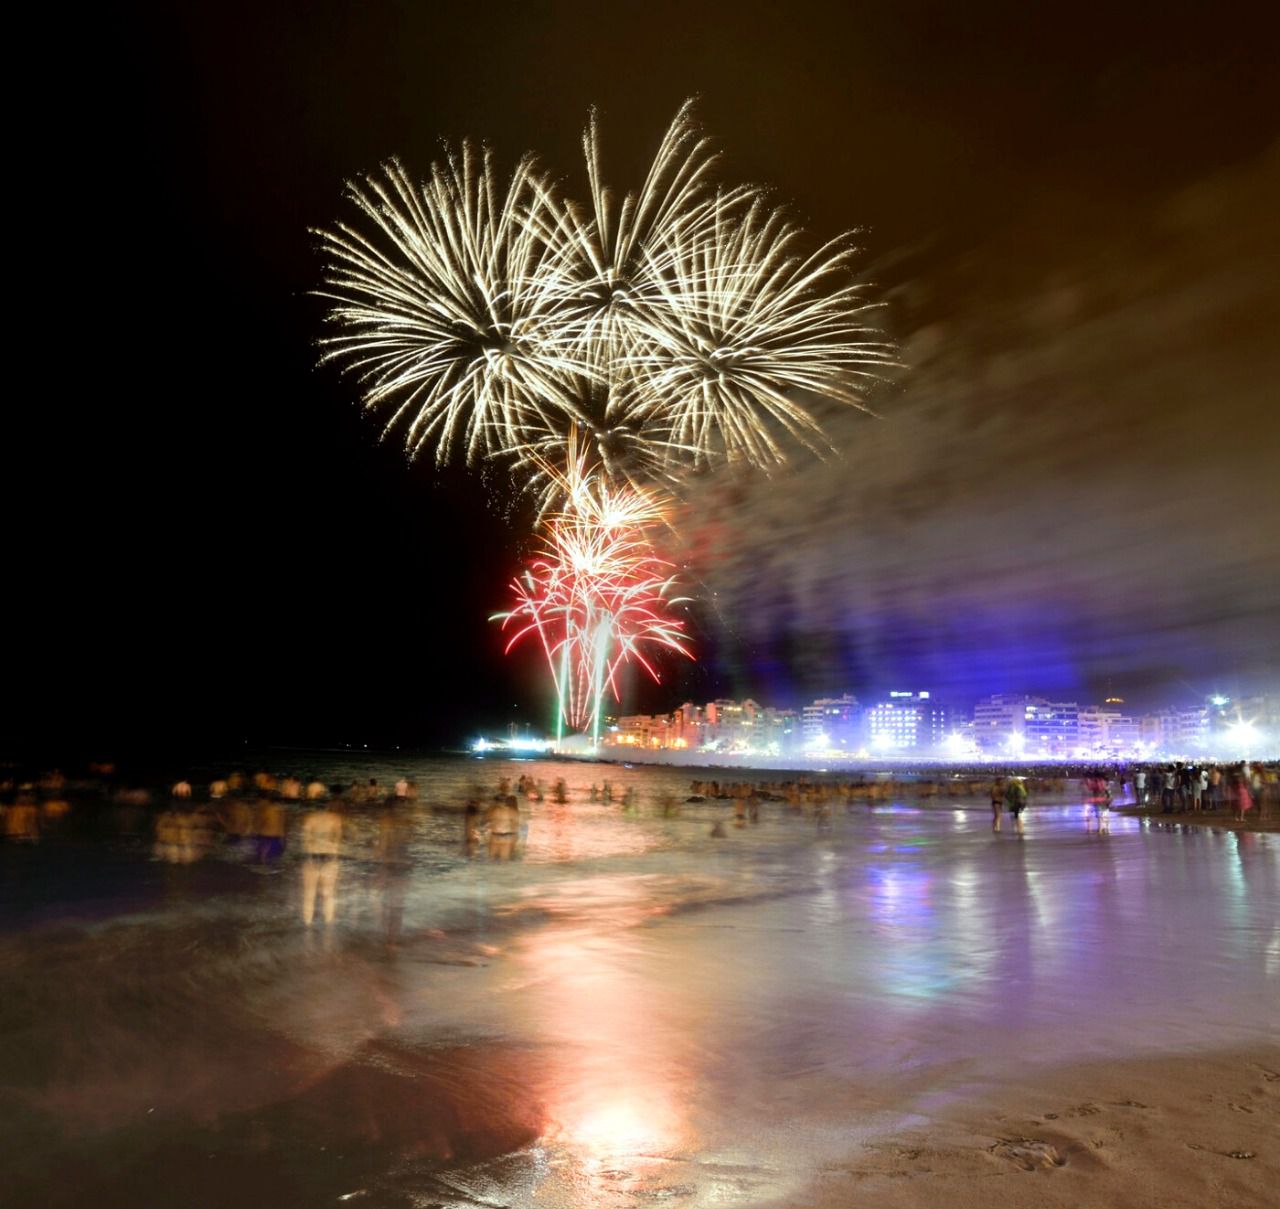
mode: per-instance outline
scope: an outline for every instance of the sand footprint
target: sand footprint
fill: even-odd
[[[1024,1170],[1050,1169],[1065,1166],[1065,1160],[1054,1146],[1044,1141],[1024,1138],[1000,1139],[987,1149],[989,1153],[1008,1160]]]
[[[1220,1151],[1195,1143],[1186,1143],[1188,1148],[1194,1150],[1239,1160],[1248,1160],[1256,1157],[1255,1152],[1242,1150]]]
[[[1063,1116],[1070,1118],[1094,1115],[1103,1111],[1096,1105],[1087,1103],[1068,1110],[1063,1113],[1047,1112],[1042,1115],[1044,1120],[1056,1120]]]

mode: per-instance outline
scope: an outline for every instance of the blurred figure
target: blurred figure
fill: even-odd
[[[277,787],[277,779],[273,774],[260,770],[253,775],[253,784],[260,794],[265,795],[274,794]]]
[[[554,800],[556,804],[562,805],[567,804],[568,800],[567,787],[564,778],[558,778],[555,783],[554,788]]]
[[[481,814],[478,802],[474,800],[469,800],[466,805],[464,812],[464,850],[467,856],[473,856],[480,839]]]
[[[998,833],[1001,829],[1001,816],[1004,808],[1006,787],[1003,778],[997,777],[992,783],[990,791],[990,800],[992,815],[992,830]]]
[[[1232,794],[1235,804],[1235,819],[1240,822],[1244,822],[1248,813],[1254,808],[1254,796],[1250,772],[1247,765],[1241,765],[1239,769],[1232,771]]]
[[[56,823],[65,817],[71,810],[70,801],[60,795],[56,794],[46,799],[40,804],[40,813],[42,822],[48,824]]]
[[[254,834],[254,825],[253,812],[246,800],[235,796],[219,811],[219,817],[223,827],[227,844],[244,856],[248,855],[243,851]]]
[[[271,798],[263,798],[258,801],[254,814],[254,831],[257,838],[257,852],[259,865],[267,865],[278,860],[284,851],[286,827],[285,809],[281,803]]]
[[[1146,772],[1142,768],[1135,771],[1133,778],[1135,805],[1142,806],[1146,804]]]
[[[1007,785],[1005,799],[1007,808],[1014,818],[1016,831],[1020,834],[1024,832],[1023,815],[1028,799],[1028,794],[1025,782],[1023,778],[1015,776],[1010,778]]]
[[[1092,823],[1096,821],[1098,834],[1109,833],[1110,812],[1112,797],[1107,777],[1104,773],[1096,773],[1085,780],[1089,802],[1088,813],[1086,817],[1086,831],[1092,830]]]
[[[184,863],[192,863],[204,857],[212,846],[216,819],[208,803],[199,803],[192,809],[188,809],[183,816],[184,836],[184,844],[183,857]]]
[[[1191,807],[1192,799],[1192,778],[1190,765],[1184,764],[1180,762],[1177,766],[1177,786],[1178,808],[1180,813],[1188,812]]]
[[[520,821],[517,797],[509,794],[503,801],[494,803],[487,811],[485,819],[488,835],[488,854],[491,859],[500,860],[510,860],[514,854],[519,833]]]
[[[1210,811],[1216,811],[1222,802],[1223,787],[1222,782],[1223,778],[1221,769],[1216,765],[1209,771],[1210,805]]]
[[[16,800],[4,813],[4,834],[7,841],[19,843],[38,843],[39,836],[38,810],[34,796],[28,792],[20,792]]]
[[[155,858],[165,863],[176,864],[181,862],[183,835],[182,820],[171,801],[156,817],[154,851]]]
[[[325,924],[332,924],[336,916],[336,892],[343,826],[342,816],[333,805],[322,803],[308,814],[302,826],[301,843],[304,856],[302,868],[302,920],[307,927],[313,923],[317,896],[320,900]]]
[[[404,795],[398,794],[387,800],[379,819],[379,832],[376,853],[380,866],[379,887],[382,897],[382,922],[387,944],[392,947],[398,944],[401,935],[404,900],[410,868],[409,850],[411,839],[410,821],[406,812]]]

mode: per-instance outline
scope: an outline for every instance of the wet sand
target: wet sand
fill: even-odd
[[[1134,1209],[1275,1205],[1280,1178],[1280,1048],[1076,1065],[1009,1082],[968,1104],[922,1113],[912,1126],[850,1152],[845,1161],[830,1164],[805,1188],[771,1203],[825,1209],[862,1202],[892,1209],[939,1205],[978,1209],[990,1206],[1063,1207],[1124,1206]]]
[[[1250,810],[1241,821],[1236,819],[1231,810],[1221,809],[1214,811],[1189,811],[1174,813],[1164,813],[1158,805],[1141,807],[1131,805],[1119,808],[1117,813],[1158,823],[1184,824],[1199,827],[1210,827],[1237,832],[1260,833],[1280,833],[1280,808],[1269,802],[1267,812],[1261,815],[1257,808]]]
[[[1063,800],[1033,800],[1024,830],[993,833],[986,803],[898,799],[813,814],[766,802],[757,825],[735,819],[732,802],[689,803],[665,813],[682,772],[610,769],[618,787],[639,794],[634,809],[589,801],[589,770],[569,770],[572,804],[525,803],[515,861],[464,852],[456,800],[473,779],[509,770],[460,762],[418,769],[431,800],[412,811],[411,865],[400,882],[376,861],[376,814],[353,811],[332,927],[301,922],[302,860],[291,838],[281,862],[262,870],[230,844],[187,866],[154,861],[146,835],[116,829],[109,809],[27,848],[0,848],[0,1127],[11,1203],[108,1207],[515,1206],[603,1209],[662,1201],[691,1206],[990,1205],[1263,1206],[1277,1180],[1280,962],[1280,865],[1274,837],[1118,816],[1103,835],[1073,787]],[[403,906],[403,928],[387,929],[391,900]],[[550,778],[564,766],[520,765]]]

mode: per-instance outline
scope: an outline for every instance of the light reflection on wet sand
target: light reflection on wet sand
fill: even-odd
[[[0,1069],[10,1072],[0,1107],[26,1145],[17,1170],[43,1192],[54,1154],[70,1155],[65,1198],[124,1204],[157,1189],[189,1204],[316,1204],[356,1193],[356,1203],[621,1205],[664,1194],[688,1204],[751,1204],[786,1195],[854,1145],[980,1091],[1012,1070],[1141,1053],[1191,1052],[1207,1044],[1251,1044],[1268,1039],[1280,980],[1280,881],[1271,837],[1157,828],[1120,818],[1100,837],[1078,803],[1033,804],[1025,835],[992,832],[986,802],[860,804],[818,821],[767,803],[759,823],[711,837],[712,822],[732,819],[731,803],[686,804],[677,818],[656,809],[674,774],[635,769],[642,804],[633,812],[589,802],[578,784],[571,806],[525,804],[516,861],[465,855],[457,812],[417,811],[391,941],[373,818],[353,818],[331,928],[301,924],[302,863],[288,848],[277,877],[231,859],[168,867],[117,850],[90,912],[28,924],[0,939]],[[1,852],[6,901],[58,889],[94,852],[58,853],[51,844],[34,865],[27,850]],[[455,802],[476,766],[434,773]]]

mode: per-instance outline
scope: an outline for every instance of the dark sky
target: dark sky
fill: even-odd
[[[1276,229],[1280,98],[1265,5],[959,5],[310,3],[118,5],[93,28],[47,28],[24,48],[42,80],[16,134],[12,196],[27,217],[10,231],[27,315],[11,357],[32,362],[25,399],[9,399],[12,517],[10,682],[0,734],[115,741],[442,742],[485,724],[549,718],[534,662],[504,660],[489,622],[527,540],[524,523],[477,474],[413,465],[355,407],[352,384],[316,364],[318,262],[308,230],[342,214],[342,182],[393,155],[424,171],[443,137],[484,137],[508,163],[528,148],[575,182],[579,133],[590,104],[601,107],[614,180],[633,178],[682,99],[693,93],[734,177],[771,184],[821,237],[855,227],[908,368],[875,401],[881,420],[833,420],[843,460],[797,466],[781,482],[703,481],[690,502],[688,559],[708,603],[693,620],[705,658],[671,687],[703,698],[726,690],[794,703],[815,691],[933,686],[963,697],[1007,688],[1157,697],[1270,683],[1280,647]],[[638,695],[649,709],[671,705],[667,689]]]

